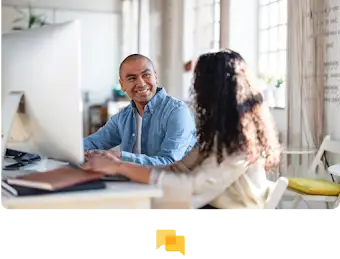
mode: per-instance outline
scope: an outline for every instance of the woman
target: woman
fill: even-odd
[[[198,145],[181,160],[169,166],[147,168],[135,164],[127,163],[101,156],[91,158],[84,168],[111,174],[121,174],[136,182],[156,185],[163,188],[163,198],[158,200],[158,205],[163,208],[178,208],[187,202],[191,208],[263,208],[268,190],[268,182],[266,178],[266,172],[277,165],[280,159],[280,147],[275,128],[270,115],[269,109],[264,105],[262,96],[249,79],[244,59],[237,53],[229,50],[201,55],[199,58],[194,71],[194,95],[196,108]]]

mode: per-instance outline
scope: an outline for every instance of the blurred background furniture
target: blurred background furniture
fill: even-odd
[[[311,208],[309,203],[310,201],[319,202],[324,202],[328,208],[336,206],[337,201],[340,194],[340,185],[335,181],[335,177],[339,172],[339,165],[334,165],[330,167],[326,158],[326,152],[340,155],[340,142],[331,139],[329,135],[324,137],[323,141],[312,162],[308,170],[308,173],[299,172],[299,175],[294,174],[292,178],[288,178],[289,183],[288,186],[288,190],[285,194],[285,196],[293,196],[294,198],[292,208],[296,209],[301,201],[302,201],[306,204],[308,208]],[[313,172],[314,177],[308,177],[308,175],[312,175]]]

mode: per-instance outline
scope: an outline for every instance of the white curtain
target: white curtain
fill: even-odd
[[[303,149],[318,148],[321,143],[324,136],[324,56],[323,20],[323,13],[325,10],[325,0],[288,0],[288,39],[287,80],[287,119],[286,146]],[[303,160],[300,156],[299,163]],[[307,166],[311,161],[306,161]],[[305,175],[297,175],[301,177]],[[289,163],[293,162],[288,160]]]
[[[324,130],[324,123],[323,119],[324,111],[324,57],[323,59],[324,44],[322,34],[322,26],[321,22],[322,18],[321,12],[324,11],[324,0],[288,0],[288,65],[287,82],[288,82],[287,93],[288,100],[287,107],[288,113],[287,128],[287,145],[303,148],[310,148],[314,147],[318,148],[323,138]]]

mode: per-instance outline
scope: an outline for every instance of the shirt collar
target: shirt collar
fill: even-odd
[[[166,89],[159,87],[158,86],[155,94],[151,99],[146,105],[144,110],[146,111],[149,110],[152,114],[154,113],[154,109],[160,104],[161,104],[163,100],[167,95]],[[136,108],[136,106],[133,100],[131,100],[131,103],[132,107]]]

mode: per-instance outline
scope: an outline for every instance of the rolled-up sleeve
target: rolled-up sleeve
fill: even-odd
[[[87,151],[96,149],[107,150],[116,146],[120,144],[121,142],[121,138],[118,127],[118,123],[117,122],[119,114],[115,114],[117,115],[112,116],[110,120],[101,128],[96,132],[85,138],[84,138],[83,142],[84,146],[84,150]]]

